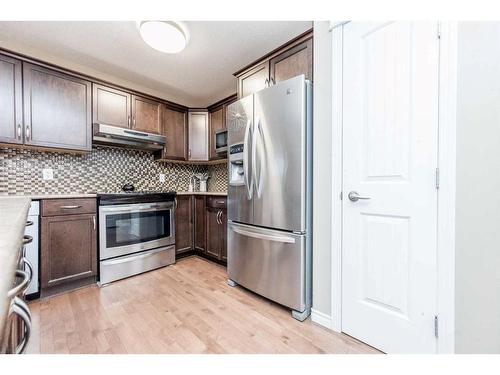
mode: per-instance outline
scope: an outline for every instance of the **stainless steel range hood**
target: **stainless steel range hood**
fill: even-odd
[[[162,150],[166,142],[166,137],[160,135],[133,130],[100,123],[93,123],[93,143],[111,146],[130,148],[153,151]]]

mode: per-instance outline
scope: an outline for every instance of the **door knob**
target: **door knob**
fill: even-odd
[[[368,200],[371,198],[367,197],[363,197],[359,196],[359,194],[355,191],[351,191],[348,195],[349,200],[351,200],[353,202],[357,202],[359,200]]]

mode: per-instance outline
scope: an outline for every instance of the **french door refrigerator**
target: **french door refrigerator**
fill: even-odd
[[[311,245],[312,171],[312,84],[301,75],[282,82],[239,100],[228,107],[228,149],[229,157],[228,170],[229,176],[228,199],[228,283],[233,286],[238,284],[276,302],[292,309],[292,316],[301,321],[309,317],[311,305]]]

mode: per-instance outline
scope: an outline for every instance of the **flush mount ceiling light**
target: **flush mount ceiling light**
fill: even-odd
[[[187,33],[180,23],[171,21],[139,21],[137,24],[142,39],[151,47],[159,51],[166,53],[177,53],[183,50],[187,44],[188,38]]]

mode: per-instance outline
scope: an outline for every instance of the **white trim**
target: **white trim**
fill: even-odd
[[[311,320],[315,323],[330,329],[335,330],[333,326],[333,321],[331,316],[319,311],[315,310],[316,309],[311,309]]]
[[[440,170],[440,186],[438,194],[437,248],[438,276],[437,293],[438,297],[439,335],[437,347],[438,353],[454,353],[455,347],[455,219],[456,157],[456,118],[457,96],[457,22],[441,22],[440,26],[439,101],[439,150],[438,163]],[[333,71],[332,94],[332,184],[332,261],[331,265],[332,319],[332,329],[341,332],[341,279],[342,241],[341,235],[342,231],[342,203],[338,196],[342,190],[342,178],[343,174],[342,161],[342,50],[343,26],[332,29],[332,67]]]
[[[333,169],[332,174],[332,205],[331,209],[332,215],[331,233],[332,239],[331,268],[332,295],[331,302],[332,324],[332,329],[341,333],[342,281],[342,204],[341,196],[343,183],[342,144],[342,86],[343,70],[342,66],[343,56],[343,23],[341,27],[338,27],[332,30],[332,141],[332,157],[331,164]]]
[[[456,124],[457,102],[457,22],[441,22],[440,27],[440,59],[439,106],[439,149],[438,162],[440,173],[440,184],[438,194],[438,211],[437,244],[438,252],[437,256],[438,270],[438,301],[437,301],[439,321],[438,353],[454,353],[455,349],[455,201],[456,179]]]

